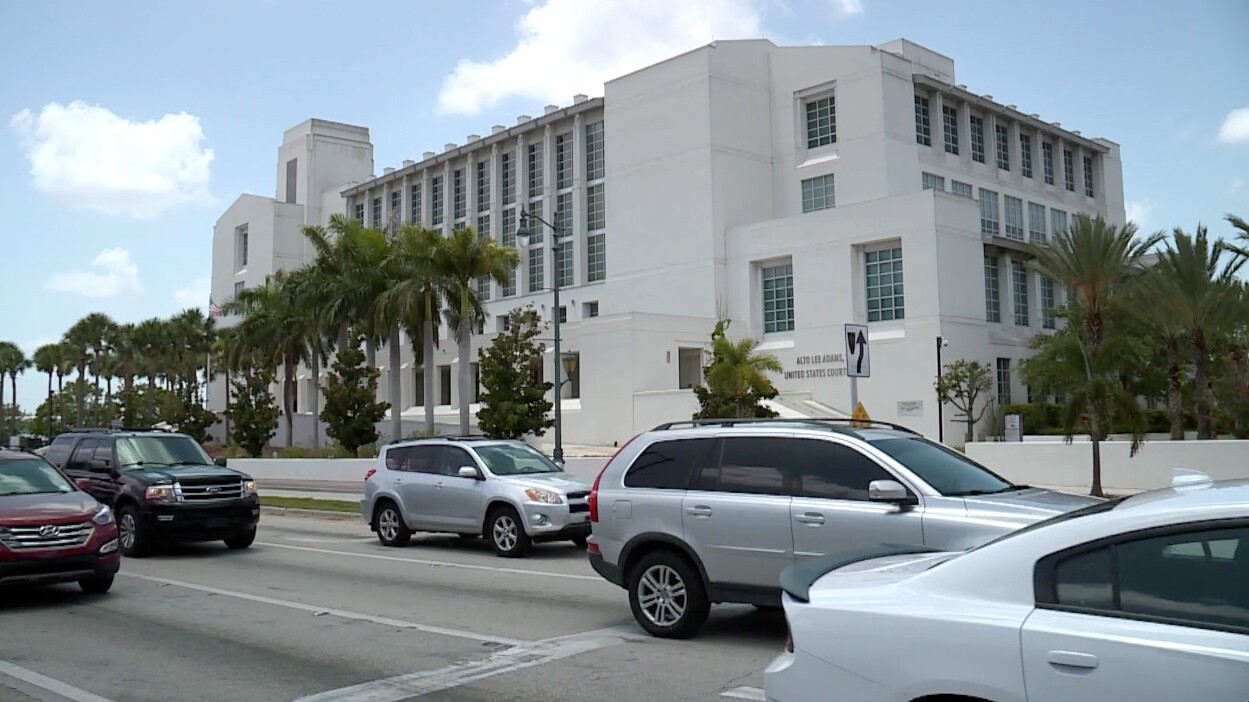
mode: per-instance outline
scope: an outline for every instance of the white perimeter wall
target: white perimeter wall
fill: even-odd
[[[1135,457],[1129,457],[1130,441],[1109,441],[1101,444],[1103,490],[1109,493],[1127,493],[1170,486],[1174,468],[1198,470],[1217,480],[1249,477],[1249,441],[1215,440],[1214,441],[1144,442]],[[1060,442],[974,442],[966,445],[966,455],[1014,482],[1055,488],[1072,492],[1086,492],[1091,484],[1092,466],[1092,445],[1086,441],[1075,441],[1071,444]]]

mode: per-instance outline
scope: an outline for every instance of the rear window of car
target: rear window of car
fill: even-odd
[[[700,466],[703,458],[716,439],[710,438],[689,439],[660,441],[650,445],[638,457],[625,475],[624,481],[625,487],[660,489],[686,489],[695,470]]]

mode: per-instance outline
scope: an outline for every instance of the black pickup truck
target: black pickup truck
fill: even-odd
[[[156,430],[122,429],[78,429],[58,435],[46,452],[46,458],[73,479],[90,481],[90,494],[103,504],[114,507],[124,556],[144,557],[157,542],[223,540],[230,549],[247,549],[254,540],[259,517],[259,500],[253,478],[225,466],[225,458],[214,461],[194,439],[187,435]]]

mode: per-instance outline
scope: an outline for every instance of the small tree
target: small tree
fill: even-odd
[[[327,423],[327,433],[339,443],[350,454],[355,455],[359,447],[376,442],[379,436],[376,425],[383,419],[389,403],[376,401],[379,370],[364,365],[365,355],[358,347],[358,342],[338,351],[328,386],[324,387],[325,405],[320,418]]]
[[[974,427],[993,404],[987,401],[977,409],[981,396],[991,391],[993,384],[993,374],[988,366],[978,361],[969,361],[962,359],[946,365],[941,377],[934,383],[940,403],[951,405],[964,414],[964,421],[966,425],[965,442],[972,442],[974,435]]]
[[[234,443],[244,448],[250,457],[259,457],[276,430],[280,413],[275,399],[269,389],[276,380],[274,369],[258,365],[238,372],[231,379],[232,390],[226,413],[231,423],[231,438]]]
[[[783,368],[776,356],[756,352],[757,341],[748,338],[734,343],[724,334],[731,321],[722,318],[717,323],[711,337],[712,360],[703,370],[707,386],[693,388],[701,408],[693,415],[693,419],[733,418],[759,418],[774,417],[778,414],[761,404],[761,400],[775,398],[779,394],[765,372],[782,372]]]
[[[508,313],[505,331],[498,333],[490,346],[479,352],[482,392],[477,424],[485,434],[502,438],[518,439],[527,434],[541,435],[554,424],[549,414],[554,405],[545,397],[554,384],[542,380],[541,366],[545,345],[533,341],[544,327],[536,310],[530,305],[524,308],[517,308]]]

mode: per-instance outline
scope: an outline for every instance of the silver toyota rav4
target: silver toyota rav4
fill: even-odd
[[[749,603],[763,608],[780,606],[780,573],[790,566],[820,556],[888,545],[963,551],[1031,523],[1096,502],[1092,498],[1015,485],[962,455],[900,426],[874,422],[865,425],[832,420],[709,420],[667,424],[633,438],[607,464],[593,486],[589,501],[592,530],[588,548],[591,565],[602,577],[627,590],[635,620],[653,636],[676,638],[693,635],[707,617],[711,603]]]
[[[373,468],[366,474],[362,515],[385,546],[405,546],[414,531],[454,533],[467,537],[487,536],[499,556],[522,557],[532,542],[570,540],[584,548],[590,531],[587,497],[590,485],[570,476],[543,454],[522,442],[473,437],[401,441],[384,446]]]

